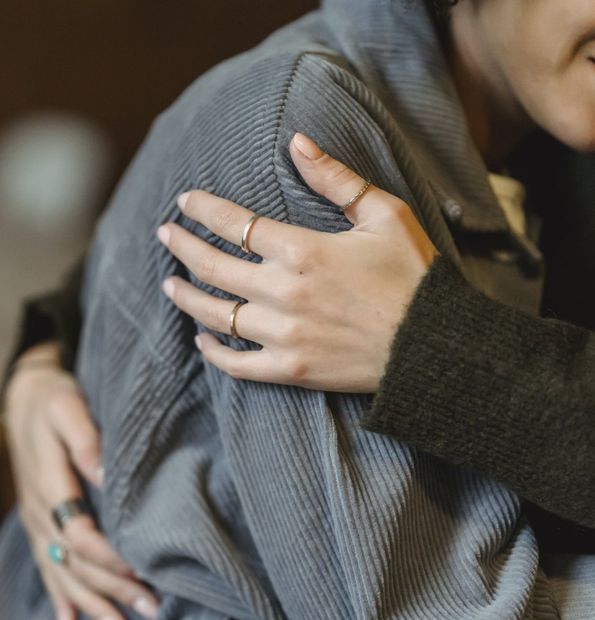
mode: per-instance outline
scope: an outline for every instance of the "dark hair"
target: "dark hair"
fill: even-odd
[[[449,45],[449,23],[450,9],[460,0],[424,0],[431,13],[432,19],[436,28],[442,47],[446,50]]]
[[[443,17],[448,13],[450,8],[456,4],[457,4],[458,0],[429,0],[429,3],[438,17]]]

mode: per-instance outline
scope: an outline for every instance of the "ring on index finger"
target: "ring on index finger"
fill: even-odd
[[[72,518],[81,514],[86,514],[91,515],[91,509],[85,500],[79,497],[70,498],[60,503],[52,509],[52,518],[59,529],[62,530],[67,522]]]
[[[351,200],[341,207],[340,206],[342,213],[351,206],[361,198],[372,185],[371,179],[366,179],[361,189],[355,194]]]

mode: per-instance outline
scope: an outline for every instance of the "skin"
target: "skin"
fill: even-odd
[[[264,345],[259,351],[238,351],[221,344],[212,334],[202,333],[199,341],[204,357],[235,378],[298,385],[312,389],[370,393],[376,390],[389,354],[390,342],[422,277],[438,252],[405,202],[372,185],[362,198],[343,212],[355,227],[338,235],[290,225],[264,217],[257,220],[250,235],[250,249],[264,258],[261,265],[234,257],[195,237],[178,224],[168,223],[158,230],[158,237],[199,279],[249,300],[236,314],[236,330],[242,337]],[[346,204],[363,186],[364,179],[319,149],[307,136],[298,133],[289,146],[293,161],[305,181],[312,189],[338,205]],[[194,191],[179,198],[179,205],[187,216],[201,222],[219,236],[239,245],[244,227],[253,212],[203,191]],[[228,317],[236,302],[220,299],[197,289],[177,276],[164,281],[163,289],[178,307],[212,329],[229,334]]]
[[[496,170],[504,164],[507,157],[534,128],[540,127],[571,148],[580,151],[595,151],[595,3],[590,0],[462,0],[452,10],[450,61],[451,69],[468,118],[471,131],[479,150],[489,167]]]
[[[437,253],[406,204],[374,187],[344,215],[353,223],[353,229],[333,236],[260,218],[252,229],[250,247],[264,258],[260,265],[224,254],[171,222],[159,230],[163,243],[202,280],[249,300],[236,314],[239,335],[263,346],[261,350],[237,351],[223,345],[211,334],[201,334],[202,356],[234,377],[328,390],[374,392],[378,384],[391,342],[418,284]],[[499,171],[510,154],[538,126],[575,150],[595,151],[595,1],[586,0],[461,0],[452,12],[449,61],[474,140],[489,169]],[[58,613],[72,619],[76,607],[95,617],[120,617],[109,608],[104,576],[55,567],[45,560],[48,541],[58,535],[43,517],[54,503],[78,493],[73,481],[75,469],[98,484],[93,472],[99,460],[99,439],[74,381],[59,367],[56,345],[48,344],[51,359],[46,368],[22,368],[11,380],[7,417],[20,507],[42,574]],[[363,180],[326,154],[305,157],[294,140],[289,150],[306,183],[338,205],[346,203],[360,188]],[[251,212],[200,190],[180,199],[186,214],[237,245]],[[210,296],[178,278],[171,278],[173,303],[211,329],[228,334],[227,318],[234,303]],[[121,560],[113,556],[89,517],[76,517],[62,535],[80,540],[73,550],[89,563],[120,578],[125,571]],[[50,479],[57,490],[50,498],[41,479]],[[87,458],[77,456],[81,446],[88,446]]]
[[[86,403],[73,376],[60,367],[58,342],[49,342],[29,349],[19,360],[23,367],[15,373],[6,391],[6,422],[11,463],[14,474],[19,512],[30,538],[31,548],[59,620],[75,620],[77,609],[97,618],[120,620],[124,618],[108,599],[108,595],[128,607],[144,608],[146,617],[154,617],[157,602],[152,592],[133,575],[133,570],[118,555],[87,514],[69,520],[61,533],[51,519],[51,508],[66,498],[83,496],[77,476],[77,471],[93,485],[101,489],[102,477],[100,465],[100,437],[92,422]],[[62,540],[70,549],[68,567],[58,566],[50,561],[47,551],[48,545],[55,540]]]

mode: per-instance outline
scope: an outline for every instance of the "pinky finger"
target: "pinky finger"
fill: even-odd
[[[207,332],[203,332],[194,338],[197,346],[201,351],[204,358],[224,372],[236,379],[243,379],[255,381],[282,383],[284,379],[275,372],[275,364],[270,355],[269,349],[263,348],[257,351],[238,351],[222,343],[214,336]]]
[[[48,591],[57,620],[76,620],[77,616],[76,610],[63,593],[52,575],[46,571],[43,575],[43,580]]]
[[[66,568],[59,568],[56,574],[60,582],[63,589],[75,605],[77,609],[93,618],[99,618],[103,620],[124,620],[123,616],[118,611],[106,598],[97,594],[78,581],[75,577],[70,574]]]

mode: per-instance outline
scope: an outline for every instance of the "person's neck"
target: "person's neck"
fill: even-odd
[[[468,10],[461,10],[456,9],[453,14],[450,25],[450,40],[447,53],[455,85],[458,91],[468,122],[473,139],[488,169],[495,172],[501,171],[511,153],[519,146],[535,126],[511,92],[506,81],[482,44],[480,30],[474,22],[472,12]]]

